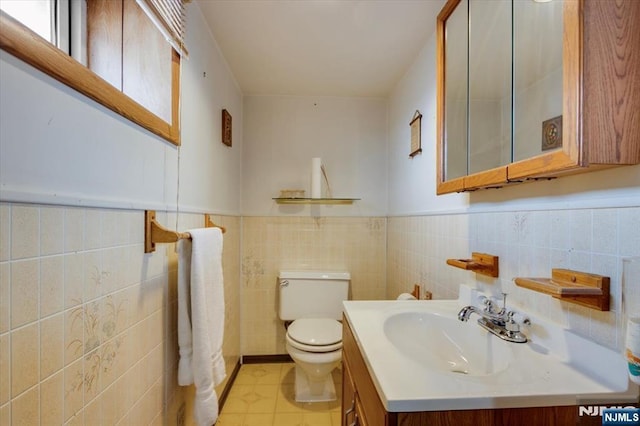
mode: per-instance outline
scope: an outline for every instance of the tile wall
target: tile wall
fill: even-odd
[[[173,245],[160,244],[154,254],[144,255],[144,211],[80,208],[0,203],[0,424],[155,424],[172,423],[185,398],[183,388],[177,386],[176,283],[176,267]],[[225,346],[228,368],[232,369],[239,357],[239,251],[240,219],[235,217],[215,217],[216,221],[228,227],[224,257],[227,316]],[[203,215],[181,215],[181,222],[189,223],[203,220]],[[158,220],[162,223],[169,219],[165,213],[158,213]]]
[[[621,282],[622,258],[640,255],[640,207],[625,208],[498,212],[404,217],[392,217],[388,219],[387,296],[394,297],[401,292],[411,290],[413,283],[421,283],[434,294],[434,298],[457,298],[459,283],[473,284],[497,296],[503,291],[509,294],[508,300],[520,306],[526,312],[535,312],[565,325],[580,334],[613,349],[618,349],[622,346],[621,323],[621,307],[622,293]],[[511,279],[518,276],[549,276],[552,268],[565,268],[604,275],[611,277],[611,312],[601,312],[560,301],[548,296],[515,286]],[[472,251],[491,253],[500,256],[500,276],[497,280],[481,276],[446,265],[446,258],[468,258]]]
[[[285,354],[285,329],[278,315],[277,278],[279,270],[287,269],[300,270],[343,270],[351,273],[351,298],[355,300],[384,299],[386,290],[386,217],[243,217],[242,255],[242,355]]]

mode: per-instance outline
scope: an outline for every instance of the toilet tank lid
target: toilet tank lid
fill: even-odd
[[[279,271],[279,278],[284,279],[306,279],[329,280],[350,280],[350,272],[330,271]]]

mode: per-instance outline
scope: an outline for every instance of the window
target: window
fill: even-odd
[[[20,1],[12,0],[0,0],[0,9],[16,19],[40,36],[51,43],[57,46],[55,31],[55,2],[52,0],[24,0]]]
[[[179,73],[180,56],[148,17],[135,0],[0,0],[0,8],[3,12],[0,18],[0,48],[5,50],[143,127],[179,146]],[[40,35],[43,40],[29,36],[30,30]],[[69,61],[68,53],[77,61]],[[181,6],[182,0],[174,0]]]

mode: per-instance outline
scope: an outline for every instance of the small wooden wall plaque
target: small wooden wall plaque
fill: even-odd
[[[222,109],[222,121],[221,125],[222,133],[222,143],[230,147],[232,146],[232,117],[226,109]]]
[[[417,109],[410,123],[411,131],[411,146],[410,159],[416,155],[422,151],[421,146],[421,121],[422,115]]]

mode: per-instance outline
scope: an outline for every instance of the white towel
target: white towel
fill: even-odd
[[[199,426],[211,426],[218,418],[218,402],[214,387],[223,381],[226,376],[226,371],[222,351],[224,323],[224,295],[222,265],[222,250],[223,242],[221,230],[217,227],[189,230],[193,241],[183,240],[178,241],[178,338],[180,358],[179,362],[178,381],[180,385],[195,384],[196,392],[194,407],[194,418]]]

